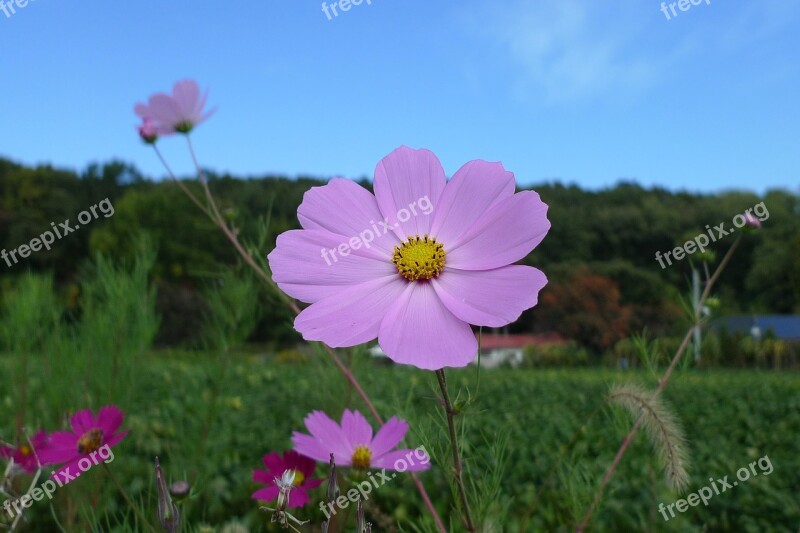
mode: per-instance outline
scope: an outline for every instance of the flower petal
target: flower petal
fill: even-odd
[[[357,411],[352,411],[345,409],[342,418],[341,428],[348,437],[349,441],[357,445],[362,445],[369,446],[372,440],[372,427],[362,414]]]
[[[512,265],[491,270],[479,271],[459,270],[448,268],[437,278],[432,280],[433,287],[441,300],[456,317],[470,324],[491,327],[501,327],[517,320],[523,311],[536,305],[539,291],[547,284],[547,277],[536,268],[519,265]]]
[[[374,189],[377,202],[384,217],[387,218],[395,233],[401,240],[406,240],[409,236],[429,234],[433,214],[446,184],[445,173],[437,157],[429,150],[416,150],[403,146],[383,158],[377,166],[374,178]],[[432,209],[427,213],[417,204],[426,198]]]
[[[296,487],[290,491],[288,501],[287,508],[295,508],[303,506],[310,501],[310,499],[305,489],[300,487]]]
[[[345,454],[352,455],[354,448],[353,444],[349,437],[335,421],[322,411],[314,411],[305,418],[305,424],[311,435],[331,448],[335,452],[341,452]]]
[[[384,219],[374,196],[367,190],[353,181],[342,178],[334,178],[326,185],[309,189],[304,195],[303,200],[298,209],[298,218],[304,229],[324,229],[341,236],[337,244],[353,242],[352,247],[365,245],[381,251],[386,259],[390,260],[395,246],[399,244],[397,236],[381,223]]]
[[[170,96],[162,93],[158,93],[150,97],[149,104],[149,110],[151,114],[150,118],[154,120],[163,128],[165,132],[173,132],[178,124],[182,122],[181,111],[176,101]]]
[[[79,438],[84,433],[89,431],[97,427],[97,423],[93,415],[91,410],[87,409],[78,411],[71,417],[70,421],[74,432],[79,434]]]
[[[261,501],[269,502],[277,499],[280,489],[274,484],[274,480],[270,480],[271,485],[264,488],[258,490],[252,494],[251,498]]]
[[[124,421],[124,413],[117,407],[112,405],[101,408],[97,417],[97,424],[107,438],[109,437],[117,431]]]
[[[73,460],[59,467],[52,473],[51,478],[55,479],[57,477],[61,480],[61,484],[66,484],[77,479],[78,475],[82,473],[78,463],[86,456],[80,455]]]
[[[340,293],[347,288],[371,280],[397,274],[396,268],[389,259],[373,249],[361,248],[357,250],[350,248],[344,256],[337,248],[347,242],[345,238],[324,229],[286,231],[277,237],[276,247],[268,256],[269,265],[273,274],[273,278],[285,293],[304,302],[312,303]]]
[[[273,477],[281,475],[285,467],[285,462],[277,452],[273,452],[262,457],[262,462],[266,468],[267,472],[271,474]]]
[[[396,447],[404,438],[409,428],[409,426],[407,422],[396,417],[391,417],[380,429],[373,439],[370,445],[370,449],[374,456],[380,456],[385,454]]]
[[[314,437],[304,434],[298,432],[294,432],[291,439],[294,449],[300,454],[320,462],[328,462],[330,458],[330,454],[334,452],[334,457],[337,465],[348,466],[352,459],[352,454],[343,454],[332,449],[326,444],[324,444]]]
[[[174,84],[173,89],[173,96],[181,114],[181,118],[186,119],[192,118],[196,110],[197,103],[200,97],[200,90],[198,84],[193,80],[183,80]]]
[[[548,206],[541,201],[538,194],[532,191],[522,191],[495,204],[488,210],[464,233],[458,238],[458,242],[445,249],[447,254],[446,265],[452,268],[467,270],[486,270],[509,265],[522,259],[542,241],[551,226],[546,214]]]
[[[459,169],[446,185],[440,200],[436,206],[431,227],[431,235],[444,244],[446,252],[448,243],[456,243],[459,236],[471,227],[483,213],[496,203],[513,195],[515,191],[515,181],[513,173],[506,170],[501,163],[493,163],[480,160],[476,160],[467,163]]]
[[[59,464],[70,460],[78,456],[77,446],[80,436],[70,432],[55,432],[50,435],[50,444],[44,449],[36,451],[42,464]]]
[[[406,287],[406,280],[395,273],[389,276],[368,281],[348,288],[314,303],[299,314],[294,321],[294,328],[302,334],[305,340],[322,341],[332,347],[345,347],[365,343],[378,337],[382,319]]]
[[[463,367],[475,358],[477,351],[477,341],[469,325],[452,314],[441,301],[430,283],[415,282],[409,283],[401,296],[392,306],[380,325],[379,344],[388,357],[398,363],[412,365],[422,369],[433,370],[449,367]]]
[[[407,471],[421,471],[429,469],[431,465],[430,458],[426,456],[424,459],[418,459],[416,455],[417,451],[408,449],[402,449],[389,452],[375,459],[370,466],[373,468],[384,468],[388,470]]]

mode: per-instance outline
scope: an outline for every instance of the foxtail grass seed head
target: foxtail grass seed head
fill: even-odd
[[[650,440],[659,460],[664,466],[667,479],[672,486],[679,490],[683,488],[688,484],[689,478],[686,465],[688,461],[684,434],[676,416],[669,409],[667,405],[659,396],[636,385],[631,383],[614,386],[609,395],[610,401],[625,408],[632,416],[635,421],[642,417],[644,431]]]

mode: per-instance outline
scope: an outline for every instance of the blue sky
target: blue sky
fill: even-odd
[[[800,175],[800,2],[777,0],[703,2],[668,20],[655,0],[451,0],[370,0],[328,21],[318,0],[255,0],[203,2],[183,0],[133,2],[34,0],[8,18],[0,10],[0,155],[29,164],[44,162],[81,171],[89,162],[118,158],[134,164],[154,178],[164,175],[153,154],[135,137],[132,105],[188,76],[210,90],[209,102],[219,110],[193,137],[204,166],[241,175],[265,174],[370,177],[378,160],[399,145],[429,148],[439,155],[449,175],[470,159],[501,160],[522,185],[556,180],[593,188],[607,187],[622,179],[692,191],[781,187],[797,191]],[[180,174],[192,170],[180,140],[167,139],[161,145]]]

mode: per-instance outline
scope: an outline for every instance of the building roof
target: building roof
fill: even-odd
[[[733,316],[725,317],[715,320],[713,324],[714,329],[725,329],[731,333],[737,332],[749,335],[753,335],[753,328],[758,328],[762,336],[766,335],[771,331],[778,339],[787,341],[800,342],[800,315],[752,315],[748,316]]]
[[[531,345],[539,345],[562,344],[567,341],[556,333],[544,333],[542,334],[512,334],[508,335],[490,334],[483,334],[480,340],[482,350],[509,348],[519,348]]]

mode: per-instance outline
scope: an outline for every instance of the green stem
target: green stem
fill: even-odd
[[[468,532],[474,532],[476,531],[472,518],[465,486],[463,480],[463,468],[459,452],[454,419],[457,413],[453,407],[449,396],[444,369],[435,370],[439,385],[441,390],[448,422],[448,426],[454,467],[454,474],[464,516],[464,524]]]
[[[139,509],[132,501],[113,473],[112,469],[105,463],[103,465],[110,478],[119,491],[130,508],[132,508],[135,514],[139,520],[155,533],[157,533],[157,531],[147,520],[141,513]]]

